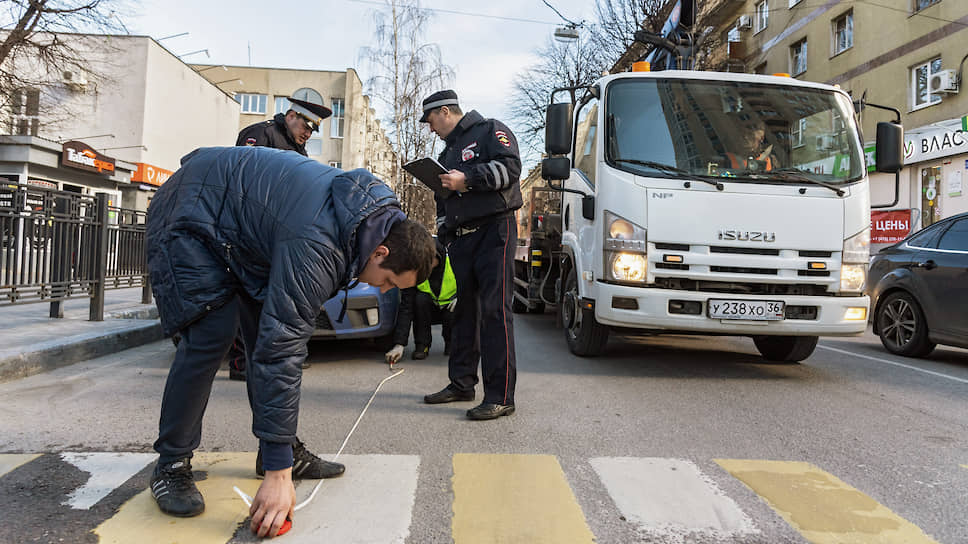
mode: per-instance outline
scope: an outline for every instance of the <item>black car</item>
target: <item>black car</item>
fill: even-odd
[[[968,348],[968,212],[943,220],[911,235],[901,242],[882,250],[872,259],[869,277],[869,291],[872,302],[873,331],[888,351],[902,356],[919,357],[927,355],[939,344]]]

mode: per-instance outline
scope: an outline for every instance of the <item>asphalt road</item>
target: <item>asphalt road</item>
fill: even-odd
[[[570,355],[550,315],[516,317],[518,367],[517,414],[489,422],[469,422],[463,413],[475,403],[427,406],[421,397],[447,384],[446,362],[438,339],[426,361],[404,360],[405,373],[385,383],[344,449],[348,475],[320,492],[326,507],[295,520],[292,542],[311,541],[357,514],[354,537],[329,537],[329,542],[599,542],[719,542],[742,543],[815,542],[968,542],[968,351],[941,347],[927,359],[915,360],[888,355],[874,336],[823,340],[814,355],[802,364],[763,363],[749,339],[676,336],[610,339],[605,356],[589,360]],[[163,384],[174,350],[167,340],[0,386],[0,475],[0,542],[108,542],[108,526],[142,496],[152,457],[127,455],[152,451]],[[304,372],[299,435],[314,450],[332,459],[378,383],[389,374],[381,354],[366,342],[311,344],[312,367]],[[225,370],[217,377],[205,421],[201,451],[231,455],[247,451],[239,466],[254,464],[255,445],[243,383],[228,380]],[[77,455],[62,452],[123,452],[134,468],[83,507],[66,505],[98,470],[78,464]],[[244,511],[227,534],[210,541],[254,541],[241,523]],[[151,508],[150,499],[134,526],[163,517]],[[363,528],[393,537],[359,537]],[[220,476],[216,462],[208,473],[214,486]],[[205,490],[213,517],[216,503]],[[184,535],[183,542],[209,541]],[[36,458],[9,454],[43,454]]]

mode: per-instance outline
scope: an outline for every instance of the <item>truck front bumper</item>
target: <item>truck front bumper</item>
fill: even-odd
[[[610,326],[672,332],[692,332],[735,335],[849,336],[864,333],[867,324],[866,311],[869,307],[869,296],[849,296],[841,297],[827,296],[747,295],[632,287],[595,282],[588,295],[595,300],[595,316],[599,323]],[[707,317],[707,303],[708,299],[721,299],[754,301],[771,300],[783,301],[787,307],[816,307],[816,314],[812,319],[787,319],[771,321],[716,319]],[[690,314],[670,312],[671,301],[678,306],[683,302],[695,310],[698,304],[698,313]],[[864,308],[863,318],[846,319],[849,309]],[[632,306],[638,309],[623,309]]]

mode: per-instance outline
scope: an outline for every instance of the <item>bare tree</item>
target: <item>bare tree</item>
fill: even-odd
[[[376,31],[373,41],[377,45],[362,48],[360,56],[370,64],[372,76],[367,80],[368,94],[381,103],[389,113],[384,121],[397,157],[396,179],[391,181],[407,214],[434,230],[436,212],[432,192],[403,171],[400,166],[404,163],[433,153],[434,137],[419,120],[422,114],[422,101],[429,94],[447,87],[454,78],[453,70],[442,62],[439,47],[435,44],[424,42],[421,37],[427,34],[425,28],[432,16],[431,11],[420,9],[419,2],[405,3],[395,0],[386,0],[386,8],[374,12]]]
[[[58,123],[59,119],[52,105],[63,103],[65,95],[84,86],[106,80],[107,75],[90,61],[92,51],[105,47],[106,42],[86,33],[118,33],[125,28],[117,13],[124,7],[121,0],[4,0],[0,18],[0,109],[10,115],[10,132],[36,135],[41,118],[47,123]],[[71,112],[58,111],[60,118],[70,117]],[[0,123],[0,132],[6,132],[7,123]]]
[[[597,50],[599,63],[608,68],[626,53],[633,44],[635,31],[642,29],[658,33],[663,22],[659,17],[668,0],[596,0],[596,10],[598,22],[589,28],[590,34],[589,42]]]

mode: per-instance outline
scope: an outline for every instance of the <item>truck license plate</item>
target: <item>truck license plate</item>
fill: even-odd
[[[736,300],[710,299],[707,302],[707,313],[709,318],[718,319],[757,320],[784,320],[784,302],[780,301]]]

